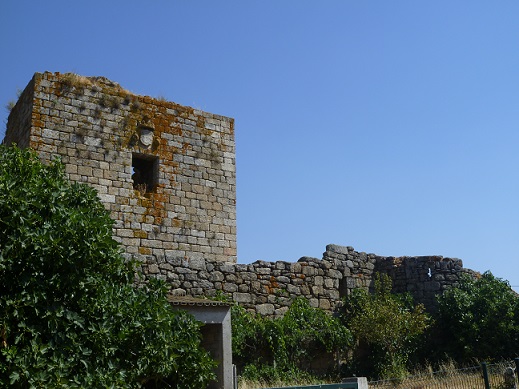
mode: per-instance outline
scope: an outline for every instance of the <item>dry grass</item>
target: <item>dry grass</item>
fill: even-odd
[[[373,381],[369,383],[369,388],[388,389],[477,389],[484,388],[484,381],[480,363],[468,368],[460,368],[453,362],[447,362],[435,369],[431,366],[427,366],[423,369],[404,379],[396,380]],[[329,383],[333,382],[310,382],[306,381],[288,382],[281,382],[267,383],[263,381],[259,381],[239,380],[238,389],[251,389],[311,385]],[[504,372],[509,367],[514,367],[512,362],[503,362],[494,364],[488,364],[487,369],[491,387],[493,389],[500,389],[505,388],[504,381]]]
[[[294,382],[278,381],[266,383],[268,382],[260,380],[259,381],[255,381],[240,379],[238,383],[238,389],[250,389],[269,388],[288,387],[293,386],[297,386],[312,385],[329,383],[331,382],[315,381],[309,381],[303,380]]]
[[[69,87],[84,88],[93,86],[95,84],[87,77],[83,76],[73,73],[66,73],[61,76],[60,80],[62,84]]]
[[[368,387],[373,388],[410,389],[440,388],[463,389],[478,389],[484,387],[484,382],[482,370],[480,364],[470,367],[464,368],[459,368],[452,362],[447,362],[442,365],[436,370],[429,366],[422,370],[401,380],[390,380],[370,382]],[[490,382],[493,389],[503,388],[504,382],[504,373],[507,367],[512,366],[507,362],[486,365]]]
[[[117,83],[110,80],[104,77],[88,77],[76,74],[77,73],[65,73],[60,76],[60,81],[63,89],[69,91],[74,89],[78,92],[82,93],[85,89],[89,88],[96,92],[102,91],[102,89],[99,84],[107,85],[117,90],[122,92],[125,96],[125,102],[126,100],[130,101],[131,96],[135,95],[133,93],[123,88]]]

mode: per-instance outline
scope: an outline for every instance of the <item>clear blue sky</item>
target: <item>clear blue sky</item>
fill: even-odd
[[[327,243],[352,246],[357,250],[384,255],[439,255],[462,258],[466,267],[482,272],[487,270],[519,287],[519,1],[348,1],[265,0],[261,1],[56,1],[1,0],[0,4],[1,102],[5,106],[27,84],[34,72],[53,71],[106,76],[137,94],[165,97],[173,102],[236,118],[238,261],[245,264],[259,259],[295,261],[302,256],[321,257]],[[0,115],[2,138],[7,112],[2,107]]]

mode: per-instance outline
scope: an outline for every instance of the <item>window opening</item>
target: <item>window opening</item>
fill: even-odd
[[[158,159],[156,156],[152,156],[140,154],[132,154],[132,172],[133,188],[142,193],[140,194],[150,193],[154,191],[158,182]]]

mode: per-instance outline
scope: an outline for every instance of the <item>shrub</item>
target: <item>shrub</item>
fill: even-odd
[[[452,288],[443,293],[438,299],[439,303],[437,332],[439,337],[443,341],[438,344],[440,351],[459,361],[465,361],[470,359],[491,360],[497,360],[515,357],[519,346],[519,297],[510,287],[508,282],[493,276],[491,272],[486,272],[479,279],[475,279],[467,277],[462,280],[457,288]]]
[[[342,317],[346,325],[352,332],[357,342],[357,351],[356,355],[358,374],[380,378],[398,378],[406,375],[409,357],[415,346],[414,342],[425,330],[430,324],[430,318],[425,312],[425,308],[421,304],[414,306],[412,300],[409,295],[399,295],[391,293],[392,287],[391,279],[385,274],[375,276],[375,290],[373,294],[369,294],[366,290],[357,289],[345,299]]]
[[[200,388],[213,378],[214,363],[200,346],[199,324],[188,314],[173,311],[165,298],[166,289],[160,282],[150,282],[145,288],[134,287],[135,265],[124,260],[117,244],[112,238],[112,222],[94,190],[85,185],[69,183],[65,178],[62,164],[56,161],[47,166],[41,163],[33,152],[12,147],[0,146],[0,387],[53,387],[57,388],[102,387],[135,388],[147,384],[171,383],[186,388]]]
[[[327,353],[344,353],[350,345],[351,339],[350,332],[342,325],[338,319],[317,308],[311,308],[307,299],[299,298],[293,301],[291,306],[287,312],[282,318],[270,319],[251,314],[241,307],[236,305],[232,309],[233,352],[236,361],[243,369],[242,374],[245,378],[257,380],[261,379],[270,381],[279,380],[292,380],[296,378],[310,378],[311,361],[317,356]]]

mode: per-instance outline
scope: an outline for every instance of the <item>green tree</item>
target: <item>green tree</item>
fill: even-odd
[[[357,350],[356,354],[358,374],[363,374],[377,378],[399,378],[407,374],[407,365],[410,354],[414,349],[416,340],[430,324],[430,318],[425,312],[423,305],[414,305],[409,295],[399,295],[391,293],[392,287],[391,279],[385,274],[377,274],[374,283],[375,288],[374,293],[370,295],[365,289],[357,289],[344,300],[343,320],[352,333],[357,342]]]
[[[491,272],[486,272],[478,279],[464,277],[458,287],[448,289],[438,298],[439,304],[437,327],[439,334],[439,347],[446,354],[459,361],[465,361],[472,358],[483,359],[497,359],[515,357],[519,346],[519,297],[511,288],[508,282],[493,276]]]
[[[65,179],[62,164],[56,161],[47,166],[41,163],[33,152],[12,147],[0,146],[0,387],[58,388],[109,387],[120,388],[157,387],[166,382],[180,388],[199,388],[215,377],[212,371],[214,363],[200,345],[199,323],[185,313],[173,311],[165,298],[166,289],[163,284],[153,281],[141,288],[134,287],[135,265],[124,259],[117,244],[112,237],[112,222],[94,190],[85,185],[71,183]]]
[[[265,318],[248,312],[240,306],[234,306],[232,311],[233,351],[236,361],[244,370],[242,375],[251,379],[260,379],[271,381],[280,379],[285,380],[299,379],[310,376],[311,363],[317,356],[335,353],[339,355],[345,352],[351,344],[351,334],[337,319],[320,309],[311,307],[307,299],[303,298],[297,298],[292,303],[289,309],[283,317],[274,319]]]

